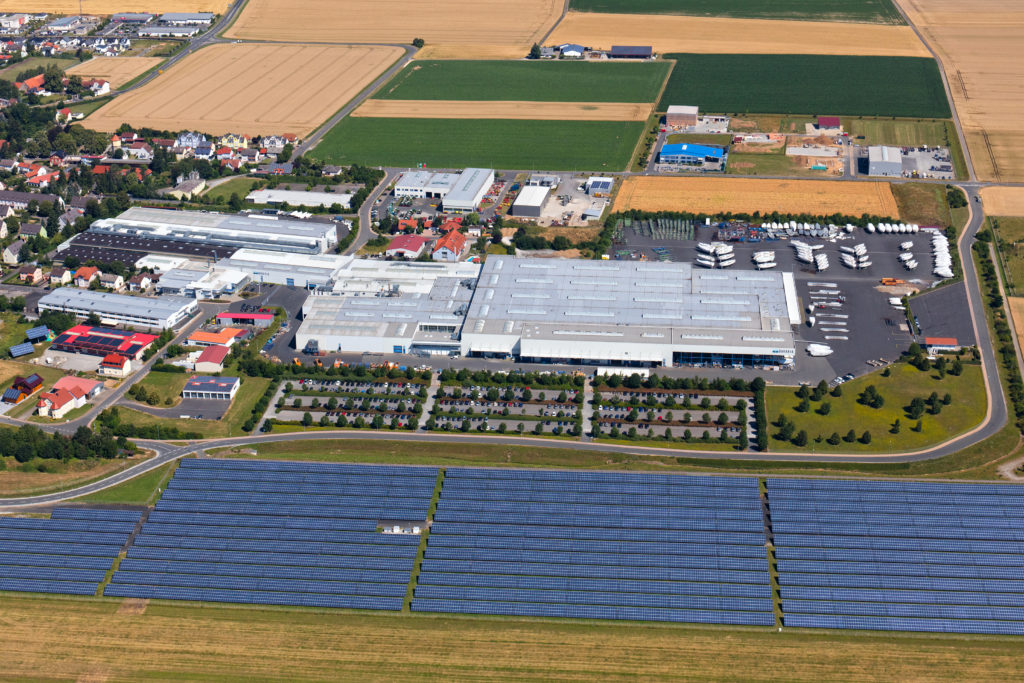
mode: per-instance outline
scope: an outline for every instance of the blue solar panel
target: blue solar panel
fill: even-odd
[[[315,580],[304,580],[292,578],[268,578],[236,576],[189,574],[168,574],[127,571],[117,571],[112,579],[114,583],[157,586],[174,586],[194,588],[204,588],[269,591],[336,595],[405,597],[407,587],[403,584],[335,581],[319,578]]]
[[[9,348],[9,352],[12,357],[19,357],[31,354],[35,351],[32,343],[27,342],[14,345]]]
[[[431,585],[514,588],[521,589],[580,591],[592,590],[596,591],[651,594],[750,597],[767,598],[773,595],[769,584],[743,584],[684,581],[578,578],[568,577],[474,574],[434,571],[419,575],[418,586]]]
[[[315,594],[244,590],[232,590],[122,584],[109,584],[103,594],[108,596],[213,602],[222,602],[246,604],[264,604],[340,608],[400,611],[404,600],[399,598]]]
[[[42,579],[0,577],[0,591],[33,592],[39,593],[85,595],[94,595],[98,587],[96,582],[57,581]]]

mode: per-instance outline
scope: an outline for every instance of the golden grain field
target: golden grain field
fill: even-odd
[[[812,22],[656,15],[605,14],[569,12],[546,42],[551,45],[569,42],[606,50],[613,45],[653,45],[655,53],[686,52],[691,53],[776,54],[876,55],[929,57],[929,53],[910,27],[830,22]]]
[[[956,109],[964,130],[976,174],[980,180],[1024,181],[1024,118],[1020,114],[1024,104],[1024,57],[1021,52],[1024,41],[1024,4],[1019,0],[974,0],[967,4],[950,0],[897,0],[941,60],[946,72]]]
[[[346,0],[250,0],[241,15],[226,33],[227,37],[254,40],[273,40],[307,42],[408,44],[417,36],[427,42],[420,58],[500,59],[525,57],[533,43],[541,39],[560,16],[563,5],[562,0],[520,0],[514,4],[498,0]]]
[[[981,188],[981,194],[985,214],[991,216],[1007,216],[1024,217],[1024,187],[1003,187],[996,186]]]
[[[653,103],[614,103],[507,101],[392,100],[368,99],[351,114],[355,117],[404,118],[493,119],[561,120],[598,121],[623,121],[646,120],[653,107]]]
[[[109,81],[113,90],[119,87],[164,61],[162,58],[152,57],[96,57],[66,70],[66,74],[79,76],[84,79],[93,78]]]
[[[195,129],[209,134],[242,133],[251,135],[293,133],[300,136],[308,134],[355,96],[402,55],[401,47],[333,46],[253,43],[249,44],[216,44],[194,53],[140,89],[129,92],[106,105],[87,118],[84,125],[97,130],[114,132],[122,123],[168,130]]]
[[[67,15],[79,13],[80,6],[83,14],[106,15],[122,12],[144,12],[149,13],[172,12],[212,12],[222,15],[232,0],[81,0],[37,0],[0,0],[0,12],[42,12]]]
[[[614,203],[614,212],[636,209],[652,211],[687,211],[699,213],[742,212],[768,212],[824,214],[839,213],[858,216],[864,213],[893,218],[898,217],[898,209],[889,184],[884,182],[848,182],[809,180],[781,180],[746,178],[710,178],[633,176],[625,179]]]

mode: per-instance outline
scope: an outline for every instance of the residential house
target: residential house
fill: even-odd
[[[343,167],[339,166],[331,165],[326,165],[322,167],[322,175],[332,177],[340,175],[344,171]]]
[[[165,193],[179,200],[183,198],[189,199],[203,191],[206,187],[206,181],[200,177],[196,171],[192,171],[187,178],[179,175],[176,184],[174,188]]]
[[[482,226],[478,225],[469,226],[466,231],[467,236],[472,237],[478,237],[482,236],[483,232]]]
[[[224,368],[224,361],[229,353],[229,349],[225,346],[213,345],[205,347],[197,358],[194,365],[194,369],[197,373],[210,374],[214,374],[222,372]]]
[[[152,286],[153,282],[152,276],[147,273],[139,273],[129,278],[127,282],[128,289],[132,292],[143,292],[147,290]]]
[[[454,262],[459,261],[468,250],[468,241],[466,235],[456,230],[452,230],[437,240],[432,253],[432,259],[436,261],[443,261]]]
[[[122,276],[114,273],[101,273],[99,280],[102,287],[113,290],[115,292],[119,292],[123,290],[126,285]]]
[[[195,132],[183,132],[177,136],[174,146],[195,149],[201,144],[209,144],[205,135]]]
[[[15,88],[24,93],[29,94],[41,94],[39,95],[49,94],[44,87],[44,77],[43,73],[27,79],[25,81],[15,82]]]
[[[11,173],[15,173],[18,166],[18,161],[11,159],[4,159],[0,161],[0,171]]]
[[[58,217],[58,223],[61,229],[69,225],[73,225],[78,218],[84,216],[84,210],[72,207]]]
[[[37,284],[43,280],[43,274],[41,268],[37,265],[26,265],[19,269],[18,274],[18,280],[23,283],[30,285],[34,285]]]
[[[46,229],[41,223],[24,223],[20,226],[19,233],[19,237],[30,238],[38,237],[47,238],[48,236]]]
[[[27,377],[15,377],[10,388],[5,391],[3,395],[3,401],[10,403],[19,403],[39,389],[43,383],[42,377],[35,372]]]
[[[265,156],[262,150],[253,148],[246,148],[239,151],[238,154],[239,158],[245,163],[257,163],[262,160]]]
[[[250,139],[248,136],[230,133],[221,137],[218,141],[219,145],[233,149],[239,149],[247,147],[250,143]]]
[[[24,210],[33,201],[40,205],[44,203],[57,203],[62,208],[64,204],[62,199],[56,195],[3,190],[0,193],[0,206],[9,206],[14,209],[19,210]]]
[[[55,171],[48,173],[29,178],[27,184],[31,187],[40,189],[44,189],[48,187],[50,183],[58,179],[61,175],[60,171]]]
[[[82,288],[88,288],[94,280],[98,278],[100,274],[98,267],[88,266],[77,268],[74,274],[74,282],[77,287]]]
[[[100,363],[97,371],[99,375],[119,378],[123,378],[127,376],[131,373],[131,362],[127,357],[114,353],[106,355]]]
[[[0,239],[5,239],[9,234],[5,219],[0,219]]]
[[[226,146],[222,146],[217,148],[214,152],[214,158],[217,160],[224,160],[231,159],[234,155],[234,150]]]
[[[244,166],[244,161],[239,158],[228,158],[220,160],[220,165],[222,168],[226,167],[236,171],[240,170]]]
[[[51,287],[56,287],[68,285],[72,282],[72,271],[67,268],[58,266],[52,268],[50,274],[50,283]]]
[[[50,391],[41,394],[36,405],[38,415],[54,419],[61,419],[69,412],[86,404],[86,395],[78,388],[73,386],[69,388],[55,388]]]
[[[253,173],[260,175],[289,175],[293,173],[294,167],[291,162],[279,163],[274,162],[260,167]]]
[[[214,147],[212,143],[208,141],[202,142],[194,148],[194,154],[195,158],[204,159],[209,159],[213,157]]]
[[[21,249],[26,246],[24,241],[20,240],[16,240],[5,247],[2,253],[2,259],[5,264],[12,265],[16,265],[21,262],[20,255]]]
[[[127,147],[126,151],[129,157],[141,160],[152,160],[154,153],[153,148],[148,144],[144,142],[133,142]]]
[[[265,148],[268,154],[277,154],[281,153],[286,145],[295,143],[297,139],[295,135],[291,134],[277,136],[263,136],[260,140],[261,147]]]

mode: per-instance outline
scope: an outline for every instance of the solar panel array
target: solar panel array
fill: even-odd
[[[34,352],[34,348],[33,344],[29,342],[25,342],[11,346],[8,351],[12,357],[19,357],[30,354]]]
[[[100,510],[77,508],[56,508],[49,519],[0,517],[0,590],[59,594],[94,595],[136,526],[142,513],[136,511]]]
[[[761,625],[773,625],[771,590],[758,481],[754,478],[694,477],[639,474],[448,468],[412,601],[413,611]]]
[[[382,523],[413,522],[424,525],[437,479],[437,468],[347,465],[266,461],[186,459],[181,464],[106,590],[104,595],[223,602],[401,610],[418,549],[420,535],[386,534],[378,531]]]
[[[785,625],[807,627],[1024,635],[1024,486],[880,481],[789,480],[769,479],[767,485]]]

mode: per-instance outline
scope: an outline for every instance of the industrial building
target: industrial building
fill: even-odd
[[[244,271],[229,268],[213,267],[200,270],[180,269],[171,269],[162,274],[156,285],[160,294],[171,294],[202,299],[213,299],[232,294],[241,289],[250,281],[250,276]]]
[[[724,148],[688,143],[664,144],[659,155],[659,162],[665,164],[696,166],[702,166],[709,163],[721,163],[725,153]]]
[[[254,248],[272,251],[311,254],[321,254],[334,248],[338,242],[336,225],[330,222],[288,220],[269,216],[217,214],[204,212],[132,207],[115,218],[103,219],[93,223],[87,234],[100,234],[197,244],[206,247],[226,247],[223,252],[230,253],[229,249]]]
[[[486,357],[509,357],[532,362],[560,362],[647,366],[673,365],[789,367],[795,359],[793,326],[801,321],[793,273],[746,271],[707,271],[682,263],[610,262],[561,259],[523,259],[491,255],[477,277],[422,276],[417,286],[384,288],[368,297],[366,287],[348,292],[340,281],[333,296],[313,295],[303,305],[303,320],[295,339],[299,349],[314,341],[324,351],[445,354]]]
[[[99,316],[102,324],[161,329],[172,328],[189,318],[197,309],[197,301],[193,298],[173,296],[149,297],[131,296],[77,288],[62,287],[48,293],[39,300],[37,309],[41,312],[49,310],[71,313],[83,319],[94,313]]]
[[[596,197],[609,197],[614,186],[614,179],[607,177],[593,176],[588,178],[585,184],[585,190],[588,195]]]
[[[232,400],[240,387],[240,378],[233,377],[195,376],[187,380],[182,392],[182,399],[219,400]]]
[[[666,126],[672,128],[684,128],[698,125],[698,118],[699,110],[697,106],[685,105],[670,105],[667,110],[666,119]]]
[[[526,217],[539,218],[542,214],[544,205],[547,200],[550,191],[550,187],[540,186],[527,186],[522,189],[510,208],[511,215],[518,217]]]
[[[460,174],[446,172],[436,173],[425,171],[409,171],[401,174],[396,181],[394,192],[396,197],[428,198],[443,199],[454,186]]]
[[[877,176],[898,177],[902,176],[902,152],[899,147],[885,146],[876,146],[868,147],[868,175],[873,176]]]
[[[51,350],[72,353],[104,357],[110,354],[118,354],[126,358],[138,360],[142,357],[146,349],[157,339],[156,335],[147,334],[102,327],[97,327],[81,324],[73,327],[58,335],[51,346]]]
[[[494,169],[467,168],[459,176],[453,188],[445,196],[442,200],[443,211],[454,213],[470,213],[476,211],[483,198],[496,179]]]
[[[250,192],[246,197],[247,201],[254,204],[276,205],[287,204],[294,207],[328,207],[337,204],[344,209],[350,208],[350,201],[353,195],[348,193],[313,192],[271,189],[263,189]]]
[[[650,46],[623,46],[613,45],[611,49],[608,53],[608,57],[612,59],[653,59],[653,48]]]
[[[316,254],[283,253],[258,249],[240,249],[230,257],[216,262],[216,268],[244,273],[251,282],[303,287],[310,288],[330,285],[339,269],[352,260],[351,256]]]

